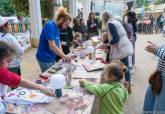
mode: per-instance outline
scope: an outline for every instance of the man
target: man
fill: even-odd
[[[71,57],[63,53],[62,48],[60,42],[60,30],[59,28],[63,26],[63,24],[70,18],[69,14],[63,9],[60,9],[59,13],[56,20],[55,19],[46,23],[41,33],[40,38],[39,44],[37,52],[36,57],[40,66],[42,72],[44,72],[45,71],[55,63],[57,55],[61,57],[61,58],[67,60],[65,61],[70,61],[71,59]]]

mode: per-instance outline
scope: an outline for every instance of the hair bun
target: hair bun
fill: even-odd
[[[60,7],[57,12],[58,12],[58,15],[65,14],[67,14],[67,12],[65,8],[64,7]]]
[[[125,74],[128,70],[127,68],[124,64],[124,66],[122,66],[122,70]]]

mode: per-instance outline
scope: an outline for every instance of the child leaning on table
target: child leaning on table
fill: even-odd
[[[78,46],[82,45],[82,34],[77,32],[76,31],[74,38],[73,45],[74,43],[74,48],[78,47]]]
[[[100,97],[101,101],[100,108],[100,114],[124,114],[124,104],[126,101],[128,97],[128,94],[122,83],[120,81],[123,77],[125,73],[127,70],[126,66],[122,63],[118,61],[113,61],[113,62],[105,66],[103,72],[103,77],[105,81],[105,83],[103,84],[95,84],[85,80],[80,80],[80,85],[86,89],[89,92],[95,95]]]
[[[6,91],[3,89],[6,89],[5,85],[12,87],[18,87],[18,86],[27,88],[32,89],[39,90],[45,94],[50,96],[54,96],[54,93],[52,89],[46,87],[32,82],[21,78],[20,76],[15,73],[12,72],[8,70],[8,66],[10,63],[10,62],[15,55],[15,49],[14,51],[12,47],[11,47],[5,43],[1,41],[0,42],[0,98],[5,95],[4,91]],[[5,105],[1,98],[0,100],[0,112],[1,112],[0,114],[4,114],[2,112],[6,111],[5,110]]]

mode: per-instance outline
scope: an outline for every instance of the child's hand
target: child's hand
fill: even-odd
[[[42,91],[45,95],[52,96],[52,97],[55,96],[55,92],[50,88],[48,88],[44,87],[43,89],[42,87],[41,93]]]
[[[82,86],[83,86],[85,81],[87,81],[85,79],[81,79],[79,82],[81,87]]]

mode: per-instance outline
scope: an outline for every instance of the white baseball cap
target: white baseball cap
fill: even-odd
[[[0,27],[7,23],[7,22],[10,20],[4,17],[0,16]]]

